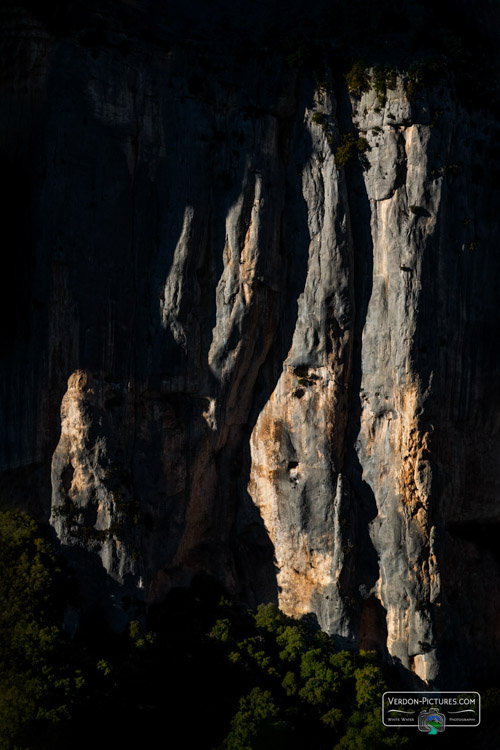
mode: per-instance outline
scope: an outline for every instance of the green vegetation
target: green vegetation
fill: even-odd
[[[345,166],[349,163],[360,153],[362,153],[369,149],[368,141],[363,137],[356,138],[354,134],[348,133],[340,134],[340,143],[335,152],[335,160],[338,166]]]
[[[150,608],[147,622],[141,617],[132,620],[121,635],[111,634],[98,612],[80,624],[80,633],[71,641],[60,625],[72,596],[72,586],[44,530],[29,517],[17,511],[0,513],[0,555],[3,575],[0,584],[0,750],[43,750],[72,747],[82,748],[96,742],[95,728],[99,726],[98,745],[140,746],[145,726],[154,734],[170,726],[182,724],[185,744],[205,750],[264,750],[268,748],[302,749],[313,744],[315,750],[351,747],[349,737],[354,733],[358,738],[356,747],[370,749],[405,745],[406,737],[382,727],[379,716],[380,694],[386,688],[389,675],[371,652],[350,653],[337,649],[325,633],[284,615],[273,604],[261,605],[254,614],[229,600],[220,586],[207,577],[197,580],[190,590],[175,590],[162,605]],[[204,727],[204,743],[199,743],[199,726]],[[309,368],[296,368],[299,374],[308,376]]]
[[[324,104],[325,96],[328,90],[328,82],[324,80],[320,80],[316,79],[315,94],[315,99],[318,104]]]
[[[405,71],[414,63],[426,58],[433,58],[445,73],[451,72],[459,99],[474,106],[497,107],[499,100],[497,3],[493,0],[475,0],[473,13],[468,3],[445,4],[423,0],[400,0],[396,3],[385,0],[342,0],[330,3],[310,3],[305,6],[302,0],[288,0],[286,13],[280,13],[273,21],[262,5],[248,2],[239,3],[237,13],[231,0],[220,0],[215,13],[213,8],[190,14],[188,27],[183,13],[166,13],[162,3],[152,4],[145,27],[132,15],[122,18],[123,32],[130,38],[119,41],[110,34],[104,19],[100,22],[93,16],[92,4],[85,1],[78,4],[80,9],[76,17],[71,4],[44,0],[25,0],[31,10],[57,38],[68,37],[85,27],[85,33],[80,34],[79,43],[96,54],[99,48],[114,48],[116,53],[130,56],[137,39],[151,46],[169,49],[174,40],[183,40],[190,51],[205,66],[225,65],[229,71],[238,69],[238,63],[250,60],[274,66],[278,55],[292,68],[310,70],[320,79],[325,79],[325,66],[346,71],[352,95],[359,97],[366,85],[366,68],[383,65],[392,70]],[[204,96],[206,92],[200,78],[193,74],[188,83],[191,95]],[[411,97],[417,95],[422,82],[410,79],[407,86]],[[384,82],[387,89],[395,86],[394,73],[389,73]],[[217,52],[224,49],[224,60],[218,63]],[[142,3],[128,3],[138,8]],[[353,54],[359,60],[353,65]]]
[[[358,152],[362,153],[368,150],[369,150],[369,145],[367,140],[363,137],[358,137],[356,140],[356,148]]]
[[[379,63],[374,66],[371,79],[367,71],[366,65],[360,60],[356,61],[345,75],[345,78],[350,94],[358,99],[365,92],[369,92],[372,86],[378,98],[378,105],[374,110],[379,113],[385,105],[387,100],[387,89],[395,89],[397,85],[397,71],[394,69]]]
[[[298,366],[293,368],[294,375],[298,378],[298,382],[299,386],[304,387],[308,387],[313,386],[315,381],[319,380],[319,376],[317,374],[309,372],[310,368],[306,366]]]
[[[374,90],[378,97],[379,108],[377,108],[380,112],[380,108],[385,106],[387,99],[387,89],[395,89],[397,85],[397,71],[385,65],[376,64],[373,69],[372,81]]]
[[[386,79],[388,70],[383,65],[378,65],[374,67],[373,76],[373,86],[376,93],[377,94],[380,107],[384,107],[386,103],[387,99],[386,93],[387,87]]]
[[[46,536],[34,521],[20,511],[0,511],[0,682],[0,750],[10,750],[39,746],[30,744],[32,736],[37,738],[37,743],[43,740],[54,741],[60,727],[67,722],[84,686],[81,670],[66,666],[67,642],[59,624],[62,614],[62,602],[68,600],[69,592],[66,576]]]
[[[345,75],[347,86],[351,95],[358,98],[365,92],[369,92],[373,85],[373,88],[378,97],[378,105],[375,111],[380,111],[385,106],[387,99],[387,89],[395,89],[397,84],[397,71],[382,64],[377,64],[374,66],[371,79],[364,63],[358,59]]]
[[[397,85],[397,71],[393,69],[389,69],[385,68],[386,73],[385,78],[386,89],[396,90]]]
[[[184,746],[206,750],[379,750],[419,746],[417,732],[385,728],[380,721],[380,698],[385,689],[403,689],[396,672],[379,661],[374,651],[349,652],[335,646],[331,638],[309,622],[287,617],[273,604],[260,605],[255,612],[247,611],[228,598],[221,586],[208,577],[197,577],[190,588],[173,590],[162,604],[151,607],[147,616],[138,614],[119,635],[110,633],[98,609],[80,622],[80,631],[71,641],[60,625],[69,604],[76,606],[73,586],[43,529],[23,513],[0,512],[0,555],[3,574],[0,583],[0,750],[82,750],[92,746],[144,747],[148,738],[181,726]],[[484,707],[493,716],[498,706],[498,690],[491,690]],[[295,374],[310,377],[308,367],[295,367]],[[432,646],[421,643],[423,651]]]
[[[345,75],[345,78],[349,91],[354,97],[358,98],[365,92],[370,91],[370,79],[368,74],[366,71],[366,67],[362,61],[357,60]]]
[[[231,722],[229,733],[221,746],[225,750],[251,750],[255,748],[259,748],[272,750],[277,747],[284,747],[282,740],[283,733],[286,729],[286,723],[279,720],[279,712],[273,701],[271,692],[257,687],[252,689],[248,696],[242,697],[239,702],[239,708]]]
[[[319,112],[314,112],[312,116],[312,122],[319,125],[322,125],[326,123],[326,117],[323,113]]]
[[[219,644],[220,652],[235,668],[236,685],[241,679],[252,687],[239,698],[238,709],[231,721],[229,731],[220,747],[226,750],[250,750],[271,747],[304,748],[314,742],[314,748],[351,747],[349,738],[354,734],[363,738],[355,747],[370,749],[376,747],[404,747],[407,739],[400,734],[386,731],[380,721],[380,697],[387,686],[386,677],[373,652],[351,653],[336,649],[326,634],[312,629],[303,623],[285,616],[272,604],[260,606],[255,614],[236,624],[227,616],[218,620],[210,635]]]
[[[315,111],[312,116],[312,122],[317,125],[321,126],[326,138],[328,144],[332,145],[334,141],[334,137],[331,129],[329,121],[327,117],[323,112]],[[325,157],[319,157],[321,164]]]

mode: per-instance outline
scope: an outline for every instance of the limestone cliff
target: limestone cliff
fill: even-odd
[[[1,92],[1,156],[9,195],[3,207],[3,225],[15,239],[6,254],[3,278],[0,479],[3,496],[49,519],[78,572],[86,606],[100,602],[116,623],[202,570],[216,576],[249,605],[272,600],[293,616],[311,615],[342,644],[379,648],[424,680],[452,688],[499,668],[500,576],[496,534],[500,520],[498,452],[500,448],[499,355],[498,151],[491,146],[499,129],[488,114],[468,111],[457,101],[452,74],[408,97],[408,74],[401,68],[383,97],[372,86],[354,97],[333,65],[325,63],[325,81],[279,56],[222,58],[170,40],[144,41],[110,25],[104,41],[87,29],[59,36],[26,10],[11,5],[1,19],[5,64]],[[361,139],[344,166],[337,150],[348,132]]]

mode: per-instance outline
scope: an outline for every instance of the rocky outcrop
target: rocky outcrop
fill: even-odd
[[[323,83],[279,57],[222,59],[169,41],[146,42],[111,25],[103,42],[86,29],[58,38],[26,11],[12,7],[3,17],[5,44],[23,63],[6,70],[2,91],[2,159],[14,182],[3,225],[18,230],[18,249],[8,261],[3,302],[6,332],[0,407],[5,428],[0,451],[2,494],[48,518],[81,577],[84,607],[101,603],[116,626],[201,570],[214,575],[249,605],[274,600],[289,614],[312,617],[341,644],[379,649],[425,681],[450,688],[490,675],[500,664],[495,641],[500,603],[500,579],[495,534],[499,520],[497,451],[499,446],[498,284],[500,259],[495,251],[498,154],[491,148],[493,123],[486,114],[469,114],[456,100],[453,79],[421,89],[408,101],[405,72],[398,73],[383,99],[373,88],[354,98],[329,67]],[[345,166],[334,155],[345,132],[364,138]]]

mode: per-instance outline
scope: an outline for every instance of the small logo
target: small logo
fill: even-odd
[[[434,735],[445,730],[445,717],[443,713],[439,713],[427,711],[423,711],[419,714],[418,721],[418,727],[421,732],[425,732],[431,735]]]
[[[401,728],[418,727],[420,731],[430,734],[436,734],[444,731],[450,727],[478,727],[481,722],[481,698],[479,693],[475,691],[386,691],[382,696],[382,722],[384,726]]]

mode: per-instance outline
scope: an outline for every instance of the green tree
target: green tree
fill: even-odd
[[[350,69],[345,75],[345,79],[350,93],[354,96],[358,98],[362,95],[362,93],[370,90],[370,80],[363,62],[359,60],[354,63]]]
[[[356,683],[356,698],[357,704],[360,709],[370,709],[379,703],[382,695],[386,687],[380,668],[372,664],[368,664],[363,667],[355,670],[354,674]]]
[[[255,686],[249,694],[240,700],[239,709],[232,721],[230,731],[222,746],[223,750],[274,750],[280,747],[285,747],[286,733],[286,724],[279,719],[278,709],[272,699],[271,693]]]
[[[57,558],[49,542],[36,522],[21,511],[0,511],[0,750],[43,746],[43,737],[53,736],[59,726],[71,716],[71,706],[83,684],[83,677],[79,671],[67,669],[64,656],[65,638],[59,624],[61,614],[65,579]]]
[[[363,137],[356,138],[353,133],[342,133],[340,136],[340,142],[335,151],[335,161],[338,166],[346,166],[358,153],[362,153],[369,150],[369,145],[367,140]]]
[[[272,603],[260,604],[255,615],[255,623],[258,628],[264,629],[271,633],[276,632],[288,623],[288,618],[280,611],[276,605]]]
[[[362,711],[356,712],[349,718],[349,727],[339,743],[335,746],[334,750],[383,750],[386,748],[399,748],[406,747],[409,741],[407,737],[402,736],[398,731],[390,730],[383,726],[381,720],[380,709],[374,709],[368,713]]]
[[[279,655],[282,660],[291,662],[299,660],[301,655],[306,649],[306,637],[304,631],[298,626],[290,626],[290,625],[283,628],[282,632],[277,635],[276,640],[277,645],[282,648]]]

